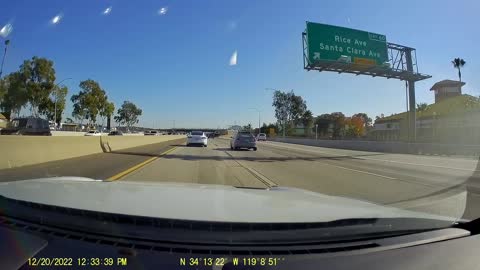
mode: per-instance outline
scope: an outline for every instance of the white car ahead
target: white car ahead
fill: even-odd
[[[201,131],[193,131],[188,135],[187,136],[187,146],[194,145],[202,145],[203,147],[207,147],[208,141],[208,139],[205,133]]]
[[[267,139],[267,137],[265,133],[259,133],[256,138],[257,141],[266,141]]]
[[[101,132],[95,130],[91,130],[93,131],[90,131],[86,133],[85,132],[85,136],[101,136]]]

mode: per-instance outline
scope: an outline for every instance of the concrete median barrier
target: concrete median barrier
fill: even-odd
[[[184,135],[171,135],[167,136],[99,136],[95,137],[79,136],[0,136],[0,169],[3,169],[37,164],[47,162],[72,158],[93,154],[130,148],[184,138]]]
[[[374,152],[393,153],[411,154],[430,155],[440,155],[463,156],[474,156],[476,157],[480,155],[480,145],[443,144],[435,143],[418,143],[396,142],[370,141],[342,140],[321,140],[298,138],[284,138],[279,137],[275,138],[268,138],[272,141],[322,147],[353,150]]]
[[[161,136],[102,136],[101,141],[103,145],[106,153],[107,152],[119,150],[140,146],[162,142],[184,138],[187,136],[184,135],[165,135]]]
[[[53,137],[54,136],[84,136],[85,132],[81,132],[67,131],[51,131]]]

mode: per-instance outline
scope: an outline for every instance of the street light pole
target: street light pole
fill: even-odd
[[[63,80],[58,83],[54,86],[55,98],[55,100],[54,105],[55,103],[54,110],[54,118],[55,130],[57,127],[57,98],[58,94],[57,90],[58,91],[57,87],[63,82],[67,80],[73,79],[71,78],[67,78]]]
[[[317,141],[318,139],[318,124],[315,124],[315,135]]]
[[[260,119],[260,116],[261,110],[260,110],[257,108],[251,108],[249,109],[256,110],[258,113],[258,133],[260,133],[260,127],[261,129],[260,121],[261,123]]]
[[[4,62],[6,57],[8,46],[10,42],[10,40],[5,40],[4,44],[5,44],[4,54],[2,60],[2,62],[0,68],[0,78],[2,77]]]

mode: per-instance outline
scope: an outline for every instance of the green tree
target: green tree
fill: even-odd
[[[263,124],[260,129],[260,133],[267,133],[268,132],[268,128],[266,123],[263,123]]]
[[[48,107],[49,99],[54,87],[55,75],[55,70],[53,66],[53,61],[44,58],[32,57],[32,59],[24,61],[19,70],[21,81],[26,89],[32,115],[39,116],[39,107]]]
[[[138,123],[139,119],[138,119],[142,114],[142,110],[139,108],[133,103],[129,101],[124,101],[124,102],[117,112],[117,116],[114,117],[115,121],[120,124],[125,125],[126,125],[128,130],[130,130],[130,128],[133,124]]]
[[[317,126],[317,132],[322,135],[327,135],[330,125],[334,123],[330,114],[323,114],[316,117],[315,116],[314,122]]]
[[[110,124],[111,120],[111,116],[112,116],[115,110],[115,106],[114,106],[113,102],[108,102],[108,100],[100,113],[101,116],[107,118],[107,129],[109,129],[111,128]]]
[[[249,124],[242,127],[243,130],[250,131],[252,130],[252,126],[249,122]]]
[[[287,93],[278,90],[274,92],[272,107],[273,106],[275,109],[275,116],[282,126],[283,131],[285,126],[288,121],[289,113],[289,111],[291,107],[289,96]]]
[[[265,123],[263,123],[263,125],[261,129],[261,133],[271,134],[270,133],[270,129],[273,128],[275,133],[278,133],[279,129],[277,125],[273,123],[269,123],[268,125]]]
[[[39,113],[46,116],[48,120],[54,121],[58,125],[62,120],[62,115],[65,108],[66,102],[66,97],[68,93],[68,88],[64,86],[62,87],[56,86],[52,93],[52,97],[48,99],[40,104],[38,109]],[[54,119],[55,115],[55,108],[56,106],[56,119]],[[58,104],[55,105],[55,99]]]
[[[102,110],[100,114],[100,115],[104,117],[108,117],[112,116],[115,110],[115,106],[114,106],[113,102],[107,102],[103,109]]]
[[[462,81],[461,76],[461,69],[466,63],[467,62],[463,59],[459,58],[454,58],[456,59],[452,60],[452,63],[455,69],[456,68],[458,71],[458,75],[460,83]]]
[[[343,113],[339,112],[335,112],[330,114],[333,126],[333,132],[332,137],[334,138],[338,138],[342,136],[345,130],[345,116]]]
[[[26,105],[28,101],[28,95],[25,87],[22,81],[21,74],[17,71],[6,76],[0,80],[0,91],[2,96],[0,100],[0,108],[3,114],[9,119],[13,118],[14,115],[18,115],[22,107]]]
[[[314,121],[313,113],[309,110],[306,110],[303,114],[301,118],[301,122],[304,126],[306,133],[307,136],[310,136],[312,132],[312,129]]]
[[[103,115],[108,102],[107,98],[106,93],[100,86],[96,81],[90,79],[80,82],[79,86],[82,90],[77,94],[76,94],[71,97],[71,101],[73,102],[73,109],[72,116],[78,119],[81,119],[82,124],[84,119],[88,119],[90,127],[97,121],[97,116],[102,113]]]
[[[283,128],[287,129],[292,128],[293,124],[300,119],[305,112],[307,108],[306,103],[301,96],[298,96],[294,94],[293,90],[288,93],[276,90],[274,93],[272,106],[275,108],[275,115],[278,121],[282,124]]]
[[[428,106],[428,104],[426,103],[421,103],[417,104],[417,109],[416,107],[417,112],[421,112],[427,110]]]
[[[7,92],[7,84],[6,80],[2,79],[0,79],[0,105],[3,100]]]

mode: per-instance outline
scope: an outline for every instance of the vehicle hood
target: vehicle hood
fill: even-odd
[[[0,196],[12,199],[42,204],[109,213],[184,220],[228,222],[273,223],[293,223],[326,222],[343,219],[360,218],[426,218],[456,221],[455,217],[446,217],[392,208],[354,199],[326,195],[295,188],[276,187],[269,189],[262,189],[240,188],[222,185],[209,185],[182,183],[159,183],[116,181],[112,182],[79,177],[56,177],[0,183]]]

